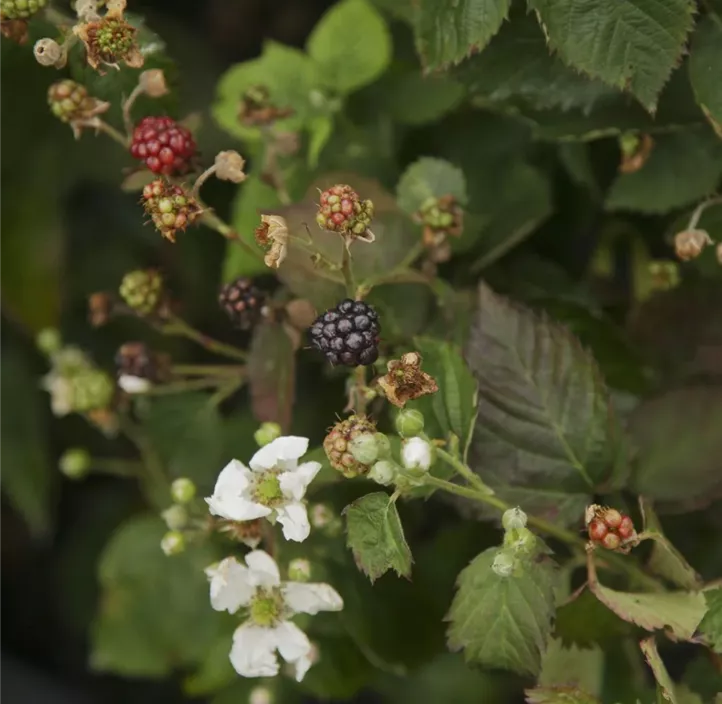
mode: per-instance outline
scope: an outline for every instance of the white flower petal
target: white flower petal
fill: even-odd
[[[343,607],[343,601],[340,595],[330,585],[323,583],[310,583],[288,582],[283,585],[285,604],[296,613],[316,614],[321,611],[340,611]]]
[[[250,570],[250,578],[253,584],[259,586],[276,586],[280,584],[280,575],[278,567],[275,561],[269,554],[262,550],[255,550],[245,555],[245,560]]]
[[[251,459],[250,464],[251,469],[255,471],[261,471],[274,468],[280,465],[283,468],[291,468],[296,466],[296,461],[307,451],[309,442],[308,438],[293,436],[281,436],[257,451]]]
[[[240,607],[249,603],[256,590],[255,586],[250,581],[248,568],[240,563],[234,557],[229,557],[217,564],[206,569],[206,574],[210,580],[210,599],[213,609],[220,611],[227,611],[234,614]]]
[[[430,444],[425,440],[419,437],[413,437],[406,441],[403,445],[401,454],[404,467],[408,469],[419,469],[426,471],[430,468],[432,461],[432,449]]]
[[[214,495],[229,492],[234,492],[239,494],[249,486],[250,479],[252,475],[250,471],[244,464],[239,461],[234,459],[225,466],[218,476],[214,490]]]
[[[283,534],[286,539],[301,542],[305,540],[310,534],[310,526],[308,518],[306,506],[299,502],[289,502],[289,503],[276,509],[278,522],[283,526]]]
[[[310,483],[321,469],[321,464],[317,462],[307,462],[298,466],[296,469],[285,472],[279,475],[279,483],[284,496],[291,498],[297,501],[301,500],[305,494],[306,489]]]
[[[118,386],[125,392],[129,394],[140,394],[147,393],[152,387],[151,382],[147,379],[133,375],[121,374],[118,379]]]
[[[213,496],[205,499],[212,514],[234,521],[244,521],[251,520],[267,516],[271,514],[272,510],[267,507],[239,496],[239,497],[230,496],[226,495]]]
[[[230,660],[237,673],[244,677],[271,677],[277,675],[279,670],[278,660],[275,653],[277,640],[275,629],[270,629],[257,626],[250,623],[245,623],[235,630],[233,637],[233,643],[230,653]]]
[[[274,630],[277,648],[283,659],[295,666],[295,676],[297,683],[302,680],[311,665],[311,659],[312,645],[304,632],[294,624],[288,621],[283,621]]]

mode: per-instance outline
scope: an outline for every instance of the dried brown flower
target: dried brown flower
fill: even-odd
[[[697,258],[705,247],[713,243],[708,233],[704,230],[694,229],[689,230],[685,230],[676,234],[674,240],[675,250],[678,258],[684,261],[688,261]]]
[[[387,365],[388,371],[386,375],[379,378],[377,382],[390,402],[398,407],[404,407],[407,402],[425,395],[437,392],[438,388],[436,380],[421,369],[422,359],[418,353],[410,352],[403,355],[400,360],[390,360]]]
[[[278,269],[285,258],[287,254],[288,244],[288,227],[286,221],[283,217],[274,215],[261,215],[261,225],[255,229],[255,237],[256,241],[259,245],[267,250],[264,260],[265,264],[270,268]]]

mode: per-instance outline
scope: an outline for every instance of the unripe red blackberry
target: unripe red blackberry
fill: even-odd
[[[601,518],[610,530],[616,530],[622,522],[622,514],[617,510],[612,508],[608,508],[601,513]]]
[[[163,179],[157,179],[144,187],[141,201],[146,212],[151,218],[156,228],[166,239],[175,242],[177,230],[183,231],[188,225],[192,224],[202,212],[198,203],[184,187],[171,184]]]
[[[128,306],[140,315],[150,315],[156,310],[162,299],[163,287],[163,280],[161,274],[152,268],[145,270],[136,270],[128,273],[124,276],[119,289],[120,295]]]
[[[3,21],[8,20],[27,19],[36,13],[47,4],[47,0],[0,0],[0,17]]]
[[[244,330],[250,329],[260,320],[265,300],[265,294],[253,284],[251,279],[244,277],[240,277],[222,286],[219,296],[219,304],[235,327]]]
[[[168,369],[168,361],[166,357],[151,350],[144,342],[130,342],[122,345],[116,354],[115,359],[118,375],[136,377],[153,382],[159,382],[166,377]]]
[[[380,327],[375,309],[365,302],[345,299],[334,308],[328,310],[316,319],[309,330],[313,345],[324,354],[331,364],[342,364],[347,366],[372,365],[378,357],[378,350]]]
[[[616,531],[619,536],[624,540],[625,540],[633,536],[635,532],[634,525],[632,519],[628,516],[623,516],[623,517]]]
[[[605,536],[601,542],[603,547],[609,550],[615,550],[619,548],[621,544],[621,540],[619,536],[615,533],[610,532]]]
[[[607,527],[604,522],[598,519],[594,519],[589,525],[588,532],[590,539],[596,542],[601,542],[609,532]]]
[[[98,105],[104,105],[89,95],[85,87],[69,79],[65,79],[52,84],[48,91],[48,102],[53,114],[62,121],[68,123],[75,120],[89,119],[98,113]]]
[[[171,117],[156,117],[150,116],[142,119],[135,128],[133,133],[130,150],[133,157],[144,162],[148,169],[155,173],[167,175],[183,175],[192,169],[192,161],[196,153],[196,144],[190,131],[177,123]]]
[[[368,473],[371,467],[356,460],[350,450],[350,444],[353,439],[365,434],[376,434],[376,426],[374,422],[363,416],[352,415],[348,418],[335,424],[323,441],[324,450],[331,466],[346,477],[351,478]]]
[[[365,237],[374,212],[373,202],[369,200],[361,201],[358,195],[349,185],[340,184],[332,187],[321,193],[319,209],[316,218],[317,224],[324,229],[346,235],[358,237]]]

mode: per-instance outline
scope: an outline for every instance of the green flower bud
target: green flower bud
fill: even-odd
[[[44,328],[37,334],[36,341],[36,345],[39,350],[46,355],[49,356],[59,351],[62,345],[62,341],[60,333],[56,328]]]
[[[512,550],[518,555],[532,555],[535,551],[537,538],[531,531],[524,527],[517,529],[512,529],[505,534],[504,542],[504,546]]]
[[[368,478],[384,486],[387,486],[393,483],[397,473],[397,466],[392,462],[388,460],[382,460],[375,463],[369,473]]]
[[[160,546],[166,556],[169,556],[181,553],[185,550],[185,539],[182,533],[177,530],[171,530],[165,534],[161,540]]]
[[[281,427],[277,423],[271,422],[265,422],[254,432],[254,438],[257,444],[261,447],[267,445],[282,435]]]
[[[391,458],[391,444],[389,438],[385,434],[381,433],[376,433],[374,436],[376,441],[376,445],[378,450],[378,459],[387,459]]]
[[[308,582],[311,577],[311,573],[312,569],[309,560],[298,558],[289,562],[288,571],[289,580],[295,582]]]
[[[187,478],[183,477],[173,481],[171,487],[171,497],[175,503],[186,504],[193,500],[196,494],[196,487],[193,481]]]
[[[87,450],[83,448],[71,448],[63,453],[59,462],[59,470],[66,476],[71,479],[77,480],[82,478],[87,475],[90,470],[91,464],[91,457]]]
[[[259,686],[254,688],[249,695],[248,704],[273,704],[274,698],[272,691],[266,687]]]
[[[178,531],[184,528],[188,522],[188,512],[184,505],[179,504],[175,504],[163,511],[161,515],[169,530],[174,531]]]
[[[527,515],[518,507],[505,511],[502,517],[502,525],[505,531],[516,530],[526,527],[527,521]]]
[[[398,413],[395,420],[396,429],[400,436],[407,438],[416,436],[423,432],[424,426],[424,416],[420,411],[412,409],[405,409]]]
[[[516,564],[514,557],[506,552],[501,551],[497,553],[492,564],[492,569],[497,576],[504,578],[508,578],[513,574]]]
[[[369,465],[375,462],[378,456],[378,447],[375,434],[367,433],[363,433],[350,440],[348,445],[349,451],[355,460],[365,465]]]

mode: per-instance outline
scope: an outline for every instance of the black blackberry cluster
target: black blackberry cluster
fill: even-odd
[[[124,375],[138,377],[154,382],[162,380],[166,374],[166,359],[148,348],[146,344],[139,342],[129,342],[122,345],[117,352],[115,360],[118,376]]]
[[[254,285],[252,281],[245,277],[240,277],[224,285],[219,293],[219,305],[225,312],[235,327],[244,330],[252,328],[260,319],[266,297],[264,293]]]
[[[364,302],[345,299],[334,308],[328,310],[316,319],[310,329],[313,345],[324,354],[331,365],[342,364],[347,366],[370,365],[377,361],[380,329],[377,313],[372,306]]]

